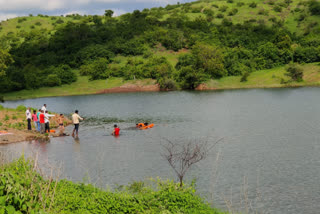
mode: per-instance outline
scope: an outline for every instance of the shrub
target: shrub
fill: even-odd
[[[310,11],[312,15],[320,15],[320,2],[315,0],[311,0],[309,3],[309,11]]]
[[[175,90],[177,89],[176,82],[172,79],[168,79],[166,78],[160,81],[159,82],[160,87],[161,89],[170,90]]]
[[[33,29],[36,27],[33,25],[31,25],[30,28]]]
[[[222,13],[218,13],[216,16],[216,18],[222,19],[223,17],[224,19],[224,15]]]
[[[250,73],[246,71],[247,72],[244,72],[241,78],[240,82],[247,82],[248,76],[249,78]]]
[[[57,74],[49,74],[46,79],[45,81],[46,85],[50,87],[57,86],[61,85],[61,80],[58,76]]]
[[[242,2],[237,2],[237,6],[240,7],[241,7],[246,4]]]
[[[290,77],[293,81],[301,82],[303,79],[303,71],[302,67],[301,67],[297,64],[295,64],[291,63],[286,69],[286,75]]]
[[[39,22],[36,22],[35,25],[39,26],[43,25]]]
[[[220,7],[216,4],[212,4],[212,7],[218,8]]]
[[[25,106],[21,105],[20,105],[16,107],[16,110],[19,111],[26,111],[27,109]]]
[[[224,5],[220,7],[219,10],[219,11],[224,12],[228,9],[228,6]]]
[[[77,80],[77,76],[73,70],[67,65],[63,64],[54,69],[54,74],[56,74],[59,78],[61,80],[61,84],[71,84],[71,83],[76,81]],[[56,78],[55,76],[54,78]]]
[[[56,181],[52,179],[46,180],[42,177],[34,169],[35,164],[31,161],[26,161],[23,157],[9,164],[1,167],[0,174],[1,179],[0,184],[1,189],[0,194],[1,203],[0,208],[1,213],[197,213],[220,214],[220,212],[212,208],[198,196],[195,193],[194,185],[185,185],[181,188],[178,183],[171,181],[162,181],[158,179],[150,179],[145,182],[134,182],[126,186],[121,186],[115,192],[101,190],[89,184],[79,183],[75,183],[65,180]]]
[[[227,0],[227,3],[233,3],[235,1],[231,0]]]
[[[232,16],[238,13],[238,9],[235,8],[231,10],[228,14],[230,16]]]
[[[259,10],[258,13],[259,15],[263,15],[267,16],[269,13],[267,10],[263,9]]]
[[[61,24],[65,22],[60,18],[54,23],[59,24]]]
[[[4,108],[1,104],[0,106],[0,110],[3,110]]]
[[[16,114],[15,116],[14,114],[12,117],[13,120],[16,120],[17,118]]]
[[[249,3],[249,7],[254,8],[258,7],[257,6],[257,3],[253,2],[251,3]]]
[[[16,26],[17,30],[18,29],[22,27],[19,25]]]
[[[282,12],[282,7],[278,5],[275,5],[273,9],[274,9],[274,11],[278,12]]]
[[[10,115],[5,115],[4,121],[8,121],[10,119],[9,116]]]

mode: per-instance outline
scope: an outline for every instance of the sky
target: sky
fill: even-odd
[[[138,10],[142,10],[146,8],[165,6],[168,4],[175,4],[178,2],[182,3],[194,1],[195,0],[0,0],[0,21],[19,16],[26,16],[30,14],[37,15],[37,14],[52,15],[64,15],[76,13],[83,15],[85,14],[90,15],[100,15],[104,14],[104,10],[109,9],[113,10],[116,16],[138,9]]]

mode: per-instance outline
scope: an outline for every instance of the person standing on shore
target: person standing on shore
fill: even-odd
[[[41,131],[40,120],[41,109],[39,109],[37,113],[37,121],[38,131],[40,132]]]
[[[43,112],[44,114],[47,110],[46,108],[47,106],[48,105],[44,104],[41,109]]]
[[[45,114],[45,132],[51,133],[50,132],[50,123],[49,119],[50,117],[54,117],[56,115],[52,115],[48,114],[48,111],[46,111]]]
[[[32,116],[30,110],[30,106],[26,111],[26,117],[28,124],[28,130],[32,130],[31,126],[31,122]]]
[[[72,116],[72,121],[74,125],[74,128],[72,133],[72,137],[74,137],[75,136],[74,133],[76,130],[76,138],[78,138],[78,134],[79,126],[80,121],[78,120],[84,120],[84,119],[80,117],[78,113],[80,112],[77,110],[75,110],[75,112]]]
[[[40,122],[40,129],[41,127],[40,132],[42,134],[46,133],[45,132],[45,115],[42,109],[41,112],[39,116]]]
[[[32,115],[32,119],[34,123],[35,127],[35,130],[38,131],[38,120],[36,110],[34,110]]]

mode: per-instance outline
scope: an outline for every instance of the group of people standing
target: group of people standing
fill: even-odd
[[[28,130],[32,130],[31,121],[33,121],[34,122],[35,130],[41,133],[42,134],[46,133],[50,133],[50,117],[54,117],[57,115],[52,115],[48,113],[47,106],[45,103],[40,110],[39,108],[38,111],[35,110],[34,109],[32,114],[30,106],[26,111],[26,116],[28,123]],[[59,123],[60,132],[64,133],[64,129],[63,118],[64,118],[63,114],[60,114],[59,118],[58,116],[58,125]]]

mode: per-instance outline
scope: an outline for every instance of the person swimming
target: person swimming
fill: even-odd
[[[120,129],[115,123],[114,128],[114,132],[113,130],[112,135],[117,136],[121,135],[120,134]]]

